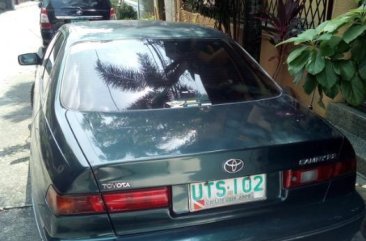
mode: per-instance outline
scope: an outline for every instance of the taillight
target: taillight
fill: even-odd
[[[46,200],[48,205],[56,215],[65,215],[88,214],[106,213],[105,205],[110,213],[133,211],[168,207],[170,203],[170,188],[166,187],[136,190],[116,193],[107,193],[102,196],[98,194],[66,195],[59,195],[51,185],[46,193]]]
[[[52,26],[49,20],[48,16],[48,12],[46,8],[41,8],[40,21],[41,29],[51,29],[52,27]]]
[[[117,17],[115,8],[111,8],[110,11],[110,20],[117,20]]]
[[[51,185],[47,192],[46,199],[48,205],[56,215],[63,215],[86,214],[93,214],[106,212],[104,206],[101,196],[97,194],[87,195],[66,195],[62,196],[57,193]]]
[[[356,160],[352,160],[350,161],[342,162],[338,162],[331,164],[319,166],[312,168],[301,169],[295,170],[288,170],[283,172],[283,184],[284,188],[292,188],[300,186],[314,183],[318,183],[326,181],[334,177],[342,175],[347,173],[356,172]]]
[[[123,192],[119,193],[111,193],[103,194],[103,197],[109,212],[113,213],[116,212],[121,212],[142,210],[160,208],[168,207],[170,202],[170,189],[167,187],[163,187],[161,188],[157,188],[136,190]]]

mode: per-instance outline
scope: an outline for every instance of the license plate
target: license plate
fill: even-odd
[[[70,22],[73,23],[78,22],[89,21],[86,19],[72,19]]]
[[[189,210],[192,212],[218,207],[257,201],[266,199],[266,174],[258,174],[260,175],[255,175],[243,177],[228,179],[189,184]]]

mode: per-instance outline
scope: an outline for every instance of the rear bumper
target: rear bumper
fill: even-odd
[[[119,241],[131,240],[135,241],[140,240],[175,240],[173,241],[193,240],[205,241],[212,240],[228,241],[261,240],[274,240],[278,241],[297,240],[322,241],[327,240],[338,241],[350,240],[359,229],[364,216],[364,202],[355,192],[347,198],[330,200],[322,204],[312,205],[305,208],[298,208],[294,207],[272,213],[271,215],[262,215],[257,218],[248,220],[246,219],[202,225],[190,228],[185,228],[173,230],[161,233],[154,233],[132,238],[130,237],[116,239]]]
[[[94,239],[82,239],[93,241],[136,241],[140,240],[159,241],[185,241],[192,240],[199,241],[218,240],[222,241],[267,240],[274,240],[278,241],[291,240],[310,240],[308,241],[327,240],[337,241],[344,240],[350,240],[359,229],[365,214],[364,206],[364,202],[356,192],[343,197],[325,201],[324,203],[310,205],[306,207],[298,207],[294,206],[286,208],[276,209],[276,211],[265,211],[258,215],[232,220],[199,225],[190,227],[185,227],[153,232],[136,235],[132,235]],[[47,239],[50,240],[61,240],[59,239]],[[67,239],[61,239],[66,241]]]

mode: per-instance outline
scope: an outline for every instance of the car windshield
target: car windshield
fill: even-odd
[[[53,8],[99,8],[108,8],[106,0],[47,0],[52,4]]]
[[[61,101],[66,108],[83,111],[93,111],[112,112],[130,110],[168,108],[181,108],[239,102],[267,98],[278,95],[279,91],[272,81],[254,69],[252,61],[241,51],[221,40],[205,39],[181,39],[177,40],[157,39],[127,39],[105,42],[81,42],[72,46],[66,62],[61,93]]]

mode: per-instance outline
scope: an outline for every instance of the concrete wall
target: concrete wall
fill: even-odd
[[[334,0],[333,17],[339,16],[340,15],[346,12],[350,9],[358,7],[354,0]]]
[[[197,13],[193,13],[180,9],[178,15],[178,21],[183,22],[198,24],[204,26],[213,28],[215,23],[215,20],[201,15]]]
[[[165,13],[166,21],[176,21],[177,9],[177,2],[173,0],[166,0],[164,1],[165,5]]]

